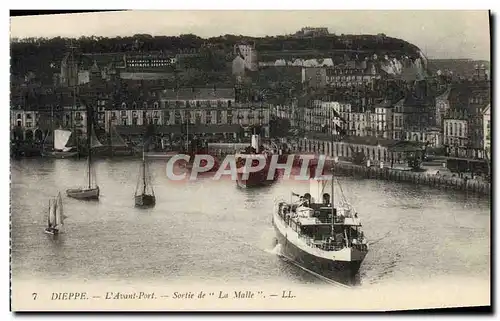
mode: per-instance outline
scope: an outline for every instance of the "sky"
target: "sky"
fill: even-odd
[[[468,58],[478,60],[490,60],[489,15],[487,11],[430,11],[426,10],[376,11],[335,11],[331,10],[315,11],[170,11],[163,10],[138,11],[133,11],[11,17],[11,38],[36,37],[51,37],[107,36],[128,36],[139,33],[175,36],[181,34],[192,33],[204,38],[228,34],[258,36],[291,34],[305,26],[320,27],[327,27],[332,34],[371,34],[384,33],[388,36],[403,39],[417,46],[430,58]]]

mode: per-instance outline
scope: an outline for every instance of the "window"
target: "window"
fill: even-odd
[[[159,104],[157,103],[159,102],[154,102],[154,108],[157,109],[158,109]]]
[[[121,108],[124,109],[128,106],[126,104],[124,101],[121,105]]]
[[[122,119],[122,125],[126,126],[127,124],[127,119]]]
[[[136,102],[133,102],[132,105],[132,109],[137,109],[137,105]]]
[[[148,108],[148,106],[147,102],[143,102],[143,108],[146,109]]]

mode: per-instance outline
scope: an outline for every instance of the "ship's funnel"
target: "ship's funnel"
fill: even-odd
[[[251,138],[251,146],[255,149],[257,153],[259,153],[260,139],[259,135],[252,135]]]
[[[332,181],[330,180],[319,179],[315,178],[311,178],[310,181],[310,188],[309,192],[312,198],[311,202],[314,203],[323,203],[325,199],[324,194],[328,194],[328,200],[332,200],[331,192],[332,194],[331,187]]]

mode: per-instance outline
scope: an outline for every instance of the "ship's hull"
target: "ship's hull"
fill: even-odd
[[[77,156],[78,154],[79,153],[75,151],[71,152],[57,151],[53,151],[49,152],[43,151],[42,154],[43,157],[55,158],[59,159],[72,158]]]
[[[99,197],[100,192],[99,187],[95,188],[87,188],[83,189],[83,188],[72,189],[68,189],[66,192],[68,197],[69,197],[81,200],[97,200]]]
[[[53,235],[57,235],[59,234],[59,230],[51,228],[46,228],[44,231],[45,234]]]
[[[140,195],[136,195],[135,198],[135,206],[138,207],[151,207],[155,205],[156,200],[154,195],[149,195],[144,194]]]
[[[242,188],[253,188],[266,186],[270,185],[275,182],[278,177],[278,172],[276,171],[274,175],[271,179],[267,178],[269,170],[266,168],[257,172],[252,172],[248,174],[248,177],[244,177],[244,174],[240,172],[237,173],[237,185]]]
[[[353,285],[356,281],[356,276],[360,268],[362,261],[341,261],[333,260],[313,255],[301,249],[286,238],[282,233],[273,220],[273,226],[275,230],[278,243],[280,246],[280,255],[291,261],[302,268],[322,276],[328,279],[348,285]]]
[[[98,146],[100,147],[93,148],[92,151],[92,155],[95,157],[116,157],[135,156],[137,153],[133,148],[129,147],[120,147],[102,146]]]

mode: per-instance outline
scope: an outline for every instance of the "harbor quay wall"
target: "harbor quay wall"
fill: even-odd
[[[485,195],[491,195],[491,184],[480,180],[456,177],[449,175],[438,175],[425,172],[420,172],[381,166],[380,165],[389,165],[392,161],[396,164],[400,163],[404,161],[404,156],[402,152],[391,153],[386,146],[378,146],[352,144],[344,142],[336,142],[308,139],[301,139],[291,146],[295,153],[311,153],[319,155],[325,155],[328,157],[349,158],[353,156],[353,151],[363,151],[373,166],[356,165],[349,162],[339,162],[327,161],[326,165],[331,167],[332,165],[337,174],[361,177],[372,179],[378,179],[423,185],[450,190],[460,190]]]
[[[460,190],[475,193],[482,195],[490,195],[491,191],[491,184],[472,179],[430,174],[423,172],[416,172],[405,170],[392,169],[387,167],[367,166],[356,165],[348,162],[336,162],[333,167],[336,174],[371,179],[377,179],[400,182],[405,182],[420,185],[426,185],[431,187],[440,188],[448,190]]]
[[[293,153],[299,154],[303,153],[328,156],[325,164],[325,168],[333,168],[338,175],[343,175],[371,179],[377,179],[422,185],[449,190],[460,190],[485,195],[491,195],[491,184],[480,180],[456,177],[449,175],[438,175],[425,172],[419,172],[388,167],[379,165],[389,165],[392,161],[399,164],[404,158],[401,153],[390,153],[385,146],[356,145],[343,142],[331,142],[308,140],[300,140],[291,145]],[[358,165],[345,161],[333,161],[334,157],[343,158],[347,158],[352,157],[352,150],[363,150],[370,160],[372,166]],[[231,144],[221,146],[212,146],[212,151],[221,158],[236,151],[235,145]]]

